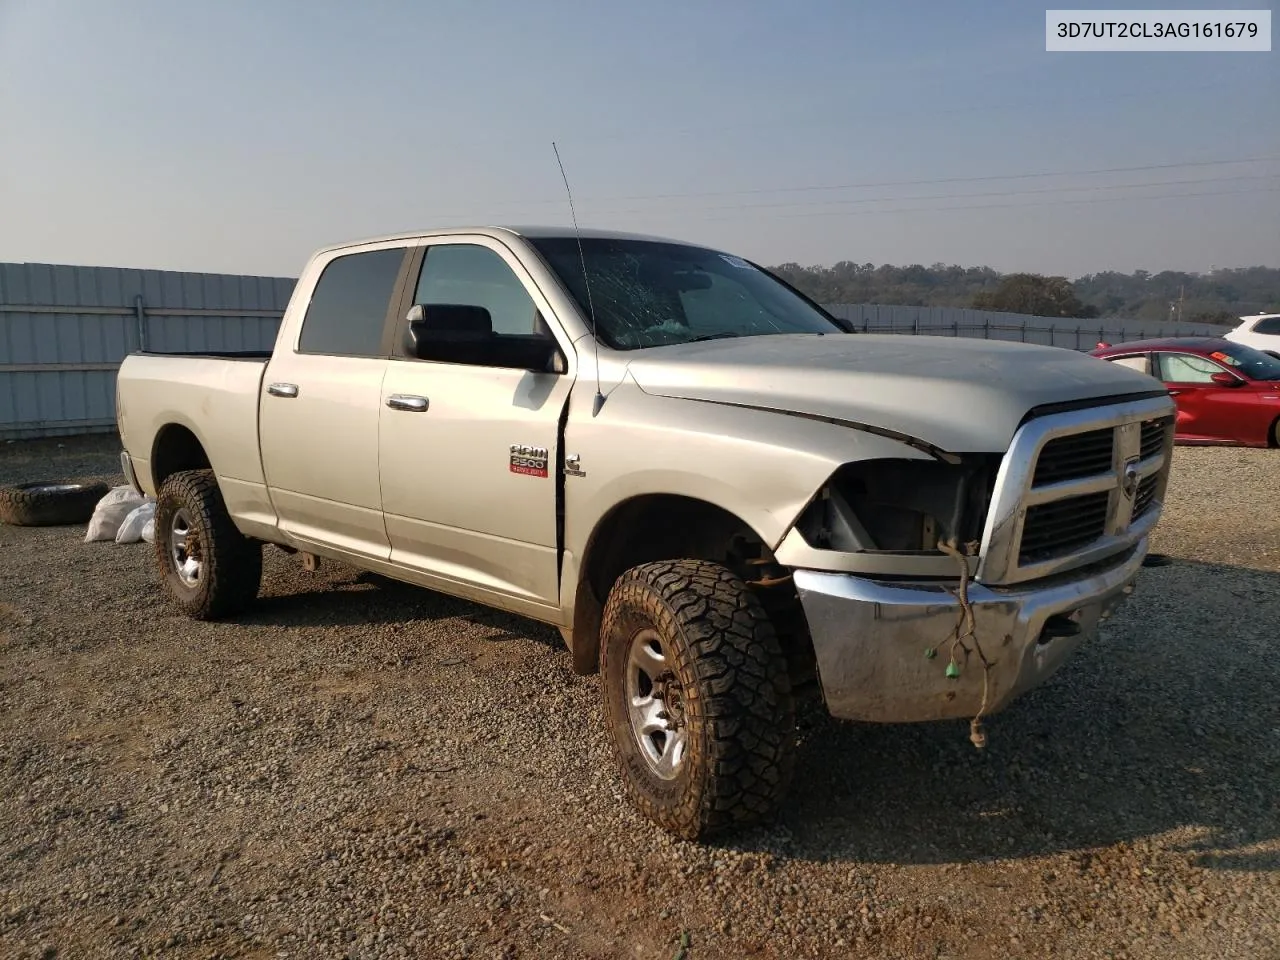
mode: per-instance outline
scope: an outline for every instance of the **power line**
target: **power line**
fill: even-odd
[[[1081,176],[1240,164],[1275,161],[1280,160],[1280,155],[1183,163],[1172,163],[1082,170],[924,179],[769,188],[756,188],[747,190],[695,192],[680,194],[658,194],[596,199],[627,200],[670,199],[682,199],[718,196],[751,195],[766,193],[806,192],[869,188],[986,182],[1002,180],[1017,180],[1066,176]]]
[[[1197,178],[1089,186],[1066,186],[1035,188],[1024,190],[995,191],[907,196],[877,197],[808,201],[785,201],[756,204],[740,204],[687,208],[701,211],[766,209],[770,208],[823,206],[828,207],[906,201],[959,199],[1080,192],[1105,191],[1128,189],[1143,189],[1167,186],[1273,179],[1275,175],[1263,174]],[[608,212],[613,215],[672,213],[677,211],[631,210],[613,210]]]
[[[683,138],[748,130],[753,132],[804,127],[863,124],[878,118],[899,119],[905,115],[916,121],[930,117],[948,117],[1006,111],[1039,110],[1087,105],[1095,101],[1082,98],[1077,90],[1073,90],[1069,99],[1046,100],[1039,98],[1014,102],[973,104],[965,106],[938,106],[923,110],[895,107],[869,112],[849,104],[851,114],[833,118],[828,107],[819,113],[769,120],[756,117],[736,123],[665,128],[637,127],[633,124],[611,130],[601,130],[578,137],[565,137],[561,141],[596,145],[614,142],[642,139],[650,141],[657,137]],[[1158,100],[1166,103],[1171,92],[1166,86],[1156,89],[1119,93],[1107,91],[1104,98],[1107,105],[1130,100]],[[1176,91],[1181,97],[1234,84],[1233,78],[1224,77]],[[931,97],[937,87],[930,83],[906,89],[905,93]],[[992,78],[1005,72],[995,69],[975,78]],[[523,138],[503,138],[502,142],[523,143]]]
[[[795,193],[896,187],[1041,179],[1057,177],[1084,176],[1235,165],[1280,161],[1280,155],[1175,163],[1164,163],[1079,170],[1044,171],[1009,174],[905,180],[867,181],[836,184],[754,188],[738,190],[704,191],[681,193],[586,197],[581,200],[586,203],[627,202],[755,195],[774,193]],[[486,210],[501,207],[530,207],[563,204],[560,200],[510,200],[485,203]],[[475,214],[436,214],[437,219],[475,219]]]
[[[1280,186],[1274,187],[1259,187],[1242,190],[1214,191],[1187,193],[1174,193],[1146,196],[1061,199],[1015,203],[979,204],[975,205],[910,207],[863,211],[822,211],[788,214],[764,215],[770,219],[785,219],[836,216],[853,217],[903,213],[965,211],[988,209],[1011,208],[1015,209],[1044,206],[1075,204],[1115,203],[1152,200],[1185,199],[1216,196],[1244,195],[1256,193],[1280,192]],[[703,222],[738,219],[730,216],[694,218]]]

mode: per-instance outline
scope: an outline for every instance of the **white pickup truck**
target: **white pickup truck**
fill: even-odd
[[[727,253],[667,240],[589,230],[477,228],[430,231],[329,248],[314,254],[299,279],[270,355],[129,355],[118,374],[118,418],[126,476],[157,501],[155,553],[168,594],[193,618],[230,618],[257,597],[264,542],[316,561],[325,557],[558,626],[579,674],[600,673],[604,709],[628,794],[644,814],[678,837],[700,838],[768,816],[782,802],[791,776],[796,696],[813,689],[835,717],[885,723],[968,718],[980,747],[983,719],[1047,678],[1131,590],[1162,507],[1172,449],[1173,403],[1157,380],[1068,350],[980,340],[857,334],[763,268]]]

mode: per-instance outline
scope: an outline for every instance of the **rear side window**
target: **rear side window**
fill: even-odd
[[[1280,334],[1280,316],[1259,321],[1254,327],[1253,332],[1261,334]]]
[[[386,318],[405,253],[404,248],[391,248],[347,255],[336,258],[327,265],[317,283],[303,322],[298,349],[300,353],[364,357],[383,356],[382,341]]]
[[[1137,355],[1113,358],[1112,362],[1116,364],[1134,369],[1147,374],[1151,373],[1149,359],[1147,355]]]

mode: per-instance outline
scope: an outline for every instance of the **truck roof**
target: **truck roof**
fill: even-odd
[[[460,226],[431,228],[360,239],[324,246],[315,252],[319,254],[374,243],[414,239],[433,236],[464,234],[477,234],[497,239],[514,236],[530,239],[573,238],[579,234],[584,238],[638,240],[689,245],[688,242],[665,237],[611,230],[584,228],[576,232],[572,226],[522,225],[489,225],[485,226]]]

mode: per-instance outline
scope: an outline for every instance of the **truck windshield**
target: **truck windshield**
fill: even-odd
[[[612,349],[626,350],[721,338],[804,333],[831,334],[845,332],[823,312],[769,274],[738,257],[690,245],[643,240],[583,237],[581,255],[576,237],[531,238],[530,241],[573,296],[584,316],[589,318],[593,306],[599,339]],[[590,298],[583,278],[583,259],[590,279]]]

